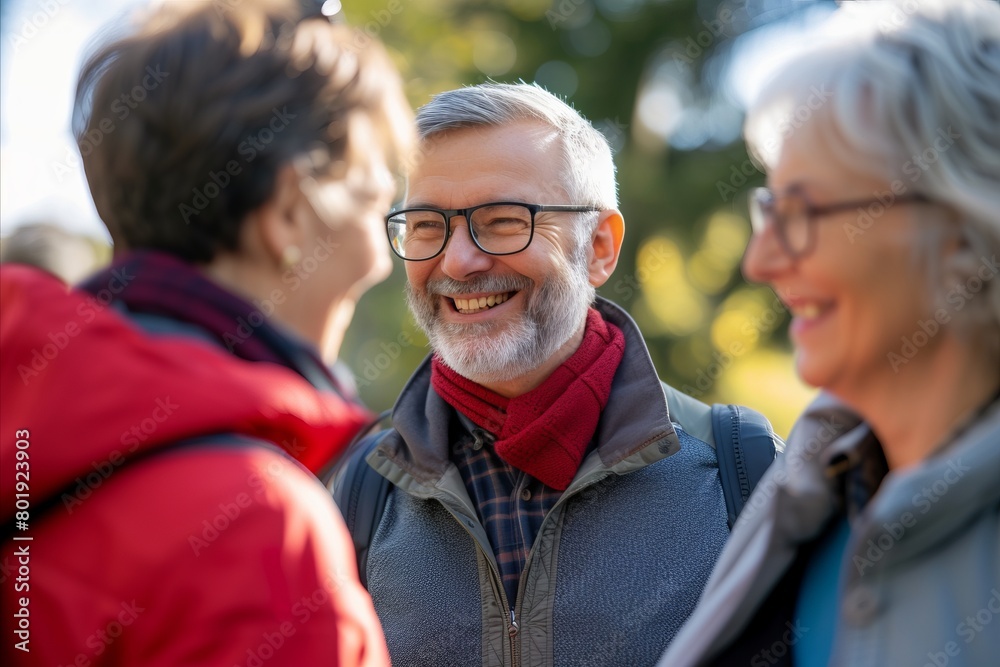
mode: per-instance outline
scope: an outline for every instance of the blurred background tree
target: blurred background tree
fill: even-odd
[[[342,7],[349,21],[387,44],[403,74],[411,102],[418,107],[439,91],[488,80],[537,82],[567,100],[605,133],[616,152],[621,207],[626,223],[625,243],[617,272],[599,293],[623,306],[638,322],[662,379],[706,402],[738,402],[764,411],[783,435],[814,393],[796,379],[786,334],[787,312],[769,289],[745,284],[738,267],[750,232],[744,203],[746,190],[765,180],[748,157],[740,135],[743,104],[766,72],[770,53],[835,5],[832,1],[764,0],[357,0]],[[353,368],[363,397],[373,408],[388,408],[415,367],[427,353],[426,342],[403,307],[404,271],[399,261],[390,279],[363,298],[341,356]]]
[[[740,402],[764,411],[783,435],[813,393],[796,380],[786,334],[787,312],[768,289],[745,284],[738,266],[750,231],[744,203],[746,191],[764,179],[748,158],[740,136],[743,108],[771,67],[813,22],[833,9],[835,0],[342,0],[327,0],[325,8],[386,43],[403,74],[411,102],[418,107],[439,91],[487,80],[538,82],[576,107],[606,134],[615,150],[626,235],[618,270],[599,293],[625,307],[638,322],[662,379],[707,402]],[[153,1],[217,3],[221,11],[238,10],[239,0],[1,0],[0,105],[0,232],[9,236],[17,226],[41,219],[57,221],[74,231],[106,237],[93,208],[68,123],[72,92],[84,49],[123,21],[130,10]],[[354,371],[363,397],[375,410],[390,407],[408,377],[427,353],[426,342],[407,313],[403,297],[404,272],[399,261],[391,278],[364,297],[340,356]]]

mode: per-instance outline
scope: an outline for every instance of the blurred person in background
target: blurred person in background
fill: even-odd
[[[341,397],[319,351],[334,357],[357,298],[391,271],[381,222],[394,194],[393,172],[406,161],[413,142],[412,116],[397,74],[380,45],[288,0],[244,0],[235,11],[221,11],[216,3],[163,3],[123,37],[97,50],[81,69],[74,126],[95,203],[115,242],[116,261],[75,291],[29,267],[2,267],[2,504],[7,531],[3,546],[4,664],[46,665],[385,665],[389,658],[371,601],[359,583],[349,537],[329,496],[312,474],[332,461],[368,418],[365,411]],[[14,584],[12,573],[27,561],[31,580]]]
[[[19,263],[41,268],[69,283],[73,284],[94,271],[102,262],[98,256],[97,247],[85,237],[68,231],[56,225],[43,222],[36,222],[20,226],[7,237],[0,241],[0,263]]]
[[[768,186],[752,194],[753,234],[743,264],[748,279],[770,285],[792,312],[791,334],[799,376],[824,391],[792,430],[785,457],[769,470],[745,509],[696,610],[660,664],[671,667],[690,665],[993,666],[1000,655],[1000,152],[1000,5],[986,0],[910,0],[898,2],[844,3],[809,49],[776,73],[747,117],[746,140],[767,171]]]

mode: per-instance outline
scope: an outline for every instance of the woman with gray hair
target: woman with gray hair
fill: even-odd
[[[905,0],[896,2],[844,3],[803,53],[778,72],[749,113],[745,130],[751,150],[767,170],[768,186],[751,193],[753,233],[743,264],[748,279],[770,285],[791,311],[797,373],[822,392],[792,430],[785,455],[768,472],[749,501],[695,611],[660,663],[672,667],[688,665],[996,665],[1000,646],[1000,266],[1000,6],[987,0]]]

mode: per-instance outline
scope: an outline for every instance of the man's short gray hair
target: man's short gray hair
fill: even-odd
[[[1000,277],[995,273],[1000,248],[1000,6],[988,0],[895,0],[886,2],[845,3],[807,46],[775,74],[748,114],[744,132],[751,151],[764,166],[773,166],[785,141],[794,136],[796,142],[814,142],[847,169],[885,180],[893,188],[885,194],[919,193],[947,207],[953,214],[930,221],[915,243],[918,261],[930,260],[931,287],[938,308],[946,308],[963,330],[987,341],[996,355],[1000,339]],[[965,250],[943,266],[933,251],[945,234],[959,237]],[[958,285],[981,285],[975,297],[959,307],[945,298]]]
[[[617,209],[618,204],[614,165],[611,148],[605,136],[578,112],[566,103],[536,84],[507,84],[491,82],[444,92],[435,96],[417,112],[417,128],[421,142],[454,130],[473,127],[500,126],[524,120],[537,120],[553,128],[562,140],[564,165],[563,174],[553,175],[553,183],[559,190],[564,189],[570,201],[550,201],[533,203],[590,205],[604,209]]]

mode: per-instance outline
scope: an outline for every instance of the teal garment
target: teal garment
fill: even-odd
[[[827,667],[830,660],[837,627],[837,615],[840,585],[840,573],[850,533],[850,526],[846,516],[841,516],[826,532],[807,566],[796,604],[796,620],[806,631],[792,647],[795,667]]]

